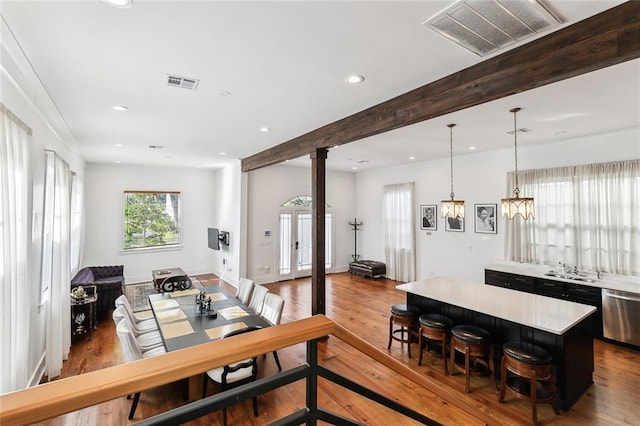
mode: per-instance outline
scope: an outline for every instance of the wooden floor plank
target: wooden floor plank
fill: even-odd
[[[539,405],[538,416],[541,425],[637,425],[637,411],[640,404],[640,352],[602,341],[594,340],[595,360],[594,384],[569,411],[556,416],[549,404]],[[395,289],[397,282],[384,279],[373,280],[342,273],[327,275],[326,292],[326,315],[381,350],[387,351],[389,309],[392,304],[405,302],[405,293]],[[453,408],[433,394],[393,373],[332,336],[318,346],[321,364],[445,424],[457,425],[479,424],[464,412]],[[531,410],[529,403],[507,397],[507,403],[499,404],[497,390],[490,379],[479,377],[472,377],[472,393],[464,394],[463,376],[444,376],[440,358],[425,355],[422,366],[417,366],[417,345],[412,348],[412,359],[408,358],[406,348],[393,341],[389,354],[421,374],[434,378],[504,424],[519,424],[529,422]],[[102,321],[90,340],[82,340],[73,345],[69,360],[65,361],[62,377],[72,376],[122,363],[122,357],[113,322],[107,319]],[[319,381],[319,406],[370,425],[412,425],[416,423],[324,380]],[[304,407],[305,399],[304,383],[299,382],[259,397],[260,417],[253,417],[250,402],[237,404],[228,409],[229,425],[264,425]],[[129,425],[127,417],[131,401],[124,397],[42,423],[46,425]],[[311,284],[309,278],[266,284],[271,292],[282,295],[286,302],[281,322],[288,322],[309,316],[311,312]],[[133,422],[182,405],[180,384],[170,384],[143,393]],[[291,368],[305,362],[306,350],[303,344],[277,351],[283,368]],[[270,355],[259,360],[261,377],[275,374],[278,368]],[[195,425],[221,425],[221,415],[216,413],[191,423]],[[214,275],[197,276],[205,286],[218,284],[219,280]],[[211,384],[210,395],[217,390]],[[228,284],[222,283],[229,290],[234,291]]]

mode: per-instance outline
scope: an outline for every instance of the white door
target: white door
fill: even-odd
[[[310,276],[312,265],[312,214],[310,210],[291,209],[281,211],[279,221],[280,226],[279,241],[279,260],[278,279],[283,280]],[[325,213],[325,267],[327,272],[332,272],[333,268],[332,231],[332,213]]]

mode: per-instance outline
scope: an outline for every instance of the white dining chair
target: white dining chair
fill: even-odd
[[[133,326],[136,333],[137,334],[145,333],[151,331],[158,331],[158,326],[155,318],[144,319],[136,320],[136,317],[134,316],[134,312],[128,309],[126,304],[121,304],[116,306],[116,310],[120,308],[124,315],[128,318],[130,322]]]
[[[131,328],[131,324],[126,320],[122,320],[117,323],[116,330],[120,343],[125,361],[126,362],[132,362],[141,359],[161,355],[166,353],[164,347],[159,347],[145,351],[140,347]],[[128,418],[130,421],[134,416],[140,397],[140,391],[134,394],[133,400]]]
[[[242,277],[239,281],[237,289],[235,296],[242,304],[247,305],[249,301],[253,287],[254,287],[254,281],[244,277]]]
[[[153,313],[151,309],[146,310],[138,312],[135,312],[127,297],[125,295],[121,295],[115,299],[115,307],[121,306],[121,305],[125,307],[133,317],[135,319],[136,323],[142,321],[146,319],[153,319]]]
[[[276,325],[280,324],[281,319],[284,306],[284,299],[279,295],[272,293],[267,293],[265,296],[263,306],[259,315],[272,325]],[[279,371],[282,370],[277,351],[273,351],[273,356]]]
[[[138,332],[137,331],[127,315],[123,306],[118,306],[113,312],[112,317],[116,326],[122,321],[126,321],[129,323],[129,327],[134,335],[143,352],[144,351],[163,346],[163,341],[159,331],[158,330],[154,330],[142,333]]]
[[[258,314],[261,312],[264,302],[264,298],[268,292],[267,288],[261,285],[255,285],[253,289],[251,297],[249,302],[248,307]]]

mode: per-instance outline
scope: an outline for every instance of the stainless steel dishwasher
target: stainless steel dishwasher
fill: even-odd
[[[640,294],[607,289],[602,289],[602,305],[603,333],[604,337],[613,340],[638,346],[640,346]]]

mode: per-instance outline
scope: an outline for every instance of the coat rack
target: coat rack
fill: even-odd
[[[359,259],[360,255],[357,254],[357,233],[360,229],[359,227],[364,224],[361,220],[359,223],[355,217],[354,220],[349,222],[349,225],[353,228],[354,234],[354,254],[352,255],[353,261],[357,261]]]

